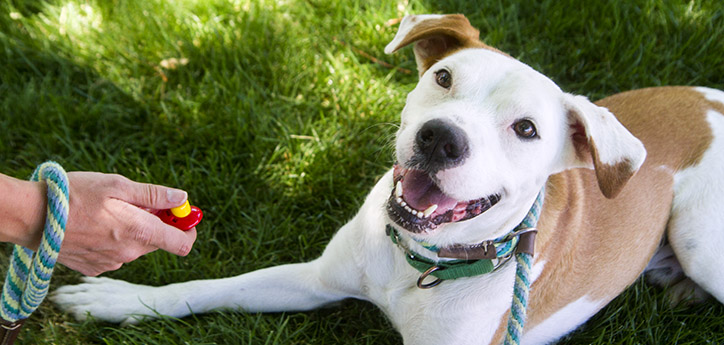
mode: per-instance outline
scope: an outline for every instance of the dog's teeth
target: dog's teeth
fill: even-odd
[[[425,218],[430,216],[438,207],[438,205],[436,204],[434,204],[429,207],[423,212],[422,213]]]
[[[397,198],[401,198],[403,194],[403,189],[401,181],[399,181],[396,183],[395,194]]]
[[[400,204],[403,208],[404,207],[408,205],[407,204],[405,201],[401,201]]]
[[[405,210],[406,210],[411,213],[414,211],[408,206],[404,206]]]
[[[402,198],[398,197],[397,196],[396,201],[398,204],[402,204],[403,202]]]

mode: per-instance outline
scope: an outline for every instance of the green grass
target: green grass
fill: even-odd
[[[381,51],[397,29],[385,23],[406,13],[466,13],[485,40],[547,74],[565,90],[598,98],[620,91],[655,85],[700,85],[724,89],[724,5],[719,1],[484,1],[331,1],[319,0],[47,1],[0,1],[0,172],[25,179],[37,163],[54,158],[68,169],[122,173],[132,179],[181,187],[207,213],[191,255],[183,259],[162,252],[152,253],[106,276],[155,285],[194,279],[225,277],[281,263],[310,260],[318,256],[335,231],[356,212],[368,190],[393,161],[392,141],[406,93],[413,88],[417,77],[370,61],[361,51],[398,67],[415,71],[411,50],[387,57]],[[311,312],[267,315],[232,313],[199,315],[177,320],[163,319],[128,328],[102,323],[76,323],[49,303],[42,304],[22,333],[20,344],[398,344],[401,340],[379,310],[367,303],[347,300],[339,307]],[[669,308],[660,290],[637,283],[562,344],[699,344],[724,342],[724,308],[716,301],[693,307]],[[77,282],[80,275],[60,266],[53,279],[53,286]],[[169,70],[160,66],[162,59],[188,59],[188,63]],[[1,258],[7,262],[8,247]]]

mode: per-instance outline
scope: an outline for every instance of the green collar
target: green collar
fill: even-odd
[[[516,228],[506,235],[497,239],[483,242],[473,245],[456,245],[449,247],[441,248],[422,242],[417,241],[427,249],[437,253],[438,257],[455,259],[447,261],[437,261],[419,254],[404,245],[397,230],[391,225],[386,225],[386,232],[392,242],[402,249],[406,253],[405,257],[408,263],[422,274],[416,283],[419,288],[431,288],[446,280],[475,276],[493,272],[509,261],[514,253],[524,252],[533,255],[535,236],[537,232],[536,225],[539,217],[544,191],[542,190],[525,218]],[[424,284],[424,279],[430,275],[438,279],[430,283]]]

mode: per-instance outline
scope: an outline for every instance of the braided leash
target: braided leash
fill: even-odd
[[[65,170],[57,163],[49,161],[38,166],[31,177],[31,181],[45,181],[47,185],[47,215],[41,242],[38,248],[37,255],[33,256],[33,251],[15,244],[0,299],[0,316],[2,320],[0,336],[0,345],[12,344],[18,333],[23,321],[29,317],[37,308],[47,295],[50,281],[52,274],[64,236],[69,209],[68,179]]]
[[[530,276],[533,256],[528,253],[516,253],[516,260],[517,263],[513,297],[510,314],[507,326],[507,333],[503,343],[507,345],[519,344],[522,336],[526,319],[528,300],[531,285]],[[544,191],[541,191],[532,207],[519,227],[530,228],[535,228],[540,215],[540,211],[542,207]]]

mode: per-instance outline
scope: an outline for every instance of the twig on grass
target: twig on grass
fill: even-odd
[[[355,47],[336,37],[334,37],[333,40],[345,46],[349,46],[354,52],[368,59],[377,64],[386,68],[393,69],[405,74],[411,74],[412,72],[411,70],[395,66],[379,59],[360,49]]]

